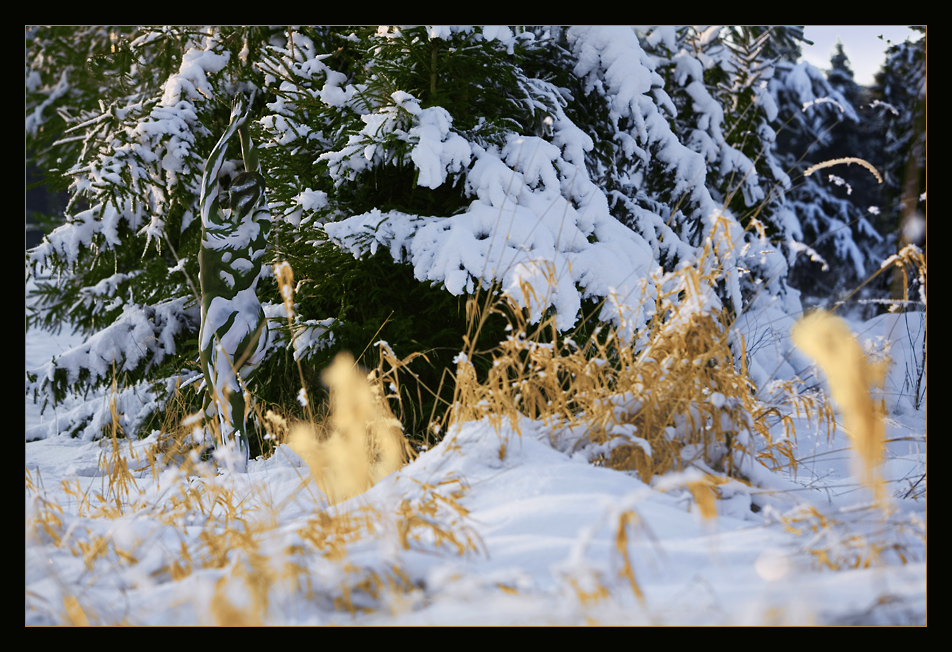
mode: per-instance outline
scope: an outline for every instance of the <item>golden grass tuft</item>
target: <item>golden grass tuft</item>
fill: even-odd
[[[749,455],[772,468],[795,464],[790,441],[773,442],[766,417],[780,412],[757,401],[756,388],[747,374],[744,350],[734,352],[730,344],[730,321],[711,299],[718,272],[706,268],[703,261],[656,279],[654,318],[644,331],[627,340],[618,330],[602,326],[581,344],[556,332],[551,319],[529,334],[524,314],[513,301],[487,309],[512,316],[511,335],[491,352],[492,365],[484,379],[479,379],[471,359],[478,353],[469,348],[457,360],[456,391],[450,424],[485,418],[498,428],[504,419],[518,432],[520,416],[542,421],[550,427],[555,445],[566,452],[583,452],[593,464],[637,473],[643,481],[697,463],[721,473],[736,475],[737,453]],[[823,407],[800,398],[797,409],[819,417]],[[786,420],[788,438],[794,437],[792,420]],[[470,311],[480,313],[472,299]],[[476,341],[472,333],[466,342]],[[470,321],[478,326],[480,317]]]
[[[316,425],[312,422],[299,422],[289,427],[288,444],[308,465],[317,484],[332,506],[364,492],[391,473],[400,469],[407,461],[407,446],[400,423],[393,415],[387,403],[358,369],[351,354],[341,353],[324,373],[323,378],[330,391],[330,420],[326,428]]]
[[[876,404],[870,393],[871,387],[882,385],[889,363],[888,359],[875,363],[869,361],[844,320],[821,309],[801,319],[792,330],[791,337],[796,345],[819,364],[826,376],[834,399],[842,411],[844,429],[861,463],[860,474],[867,485],[873,489],[878,499],[884,497],[885,489],[877,470],[882,461],[885,437],[882,406]]]
[[[482,541],[476,532],[466,527],[463,521],[468,515],[468,510],[459,503],[465,492],[465,486],[459,478],[449,477],[435,485],[416,481],[424,491],[419,498],[402,500],[398,509],[397,535],[400,543],[404,550],[419,549],[426,549],[426,544],[431,543],[438,548],[445,544],[455,550],[460,557],[471,552],[478,552],[482,546]]]
[[[121,513],[124,504],[128,504],[132,487],[138,491],[138,487],[128,465],[130,461],[122,455],[121,448],[117,436],[122,433],[117,405],[117,385],[114,369],[110,401],[111,421],[110,436],[109,440],[110,446],[108,453],[104,452],[100,457],[99,463],[104,475],[108,476],[108,492],[112,497],[116,510]],[[138,457],[132,445],[132,441],[127,439],[129,458],[138,461]],[[107,438],[102,438],[99,443],[104,444]]]

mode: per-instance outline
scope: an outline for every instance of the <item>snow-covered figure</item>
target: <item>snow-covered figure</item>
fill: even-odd
[[[201,363],[206,385],[205,412],[208,417],[218,417],[220,445],[235,439],[241,455],[235,469],[243,470],[249,454],[247,417],[246,384],[263,357],[267,342],[266,318],[256,293],[256,287],[271,225],[258,158],[246,126],[249,111],[239,95],[234,101],[229,126],[206,161],[201,192],[202,240],[199,256],[202,297],[202,318],[200,336]],[[227,206],[221,206],[219,177],[230,140],[237,133],[240,140],[245,171],[236,175],[227,188]]]

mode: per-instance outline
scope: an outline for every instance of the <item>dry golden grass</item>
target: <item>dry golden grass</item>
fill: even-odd
[[[340,354],[324,373],[323,378],[330,391],[330,421],[325,428],[306,422],[299,422],[289,427],[288,444],[308,465],[316,482],[331,504],[335,505],[364,492],[388,475],[400,469],[407,461],[407,444],[403,436],[401,424],[393,415],[386,402],[358,369],[350,354]]]
[[[874,363],[869,362],[845,321],[824,311],[817,311],[799,320],[790,334],[795,344],[818,363],[826,375],[834,399],[842,411],[844,428],[861,463],[859,474],[880,499],[884,497],[885,488],[877,472],[882,460],[885,437],[884,412],[882,406],[875,403],[869,391],[873,386],[881,386],[890,362],[888,359]]]
[[[808,542],[804,549],[817,569],[839,570],[865,568],[887,564],[908,564],[912,541],[926,543],[926,525],[912,514],[895,516],[870,507],[839,511],[832,517],[809,505],[803,505],[780,517],[781,523],[788,532],[798,537],[806,535]]]
[[[882,178],[875,166],[863,159],[855,157],[846,157],[825,161],[812,166],[803,173],[804,178],[809,176],[818,170],[842,164],[858,164],[866,169],[876,178],[879,183],[883,182]]]
[[[885,405],[873,400],[870,389],[881,386],[892,362],[888,357],[874,361],[866,356],[844,320],[826,311],[816,311],[800,320],[792,330],[791,335],[793,342],[819,365],[826,376],[833,399],[840,407],[843,427],[857,456],[859,464],[858,473],[880,502],[884,502],[886,491],[878,470],[883,458],[885,439]],[[925,305],[927,276],[925,255],[916,245],[906,245],[900,252],[883,262],[879,270],[862,284],[867,284],[880,274],[896,268],[902,281],[902,303],[909,301],[908,276],[916,274],[921,290],[921,301]],[[890,310],[895,311],[898,305],[892,304]]]
[[[656,318],[630,341],[608,327],[596,331],[586,342],[578,344],[557,334],[551,321],[544,323],[531,334],[515,303],[487,308],[515,316],[511,336],[491,352],[493,363],[485,379],[480,381],[470,358],[477,353],[470,349],[458,359],[455,397],[449,425],[484,418],[498,427],[505,420],[517,431],[520,416],[542,421],[550,427],[557,447],[572,439],[573,450],[604,450],[589,461],[596,464],[636,472],[644,481],[698,461],[719,472],[736,475],[736,453],[753,456],[774,468],[795,463],[791,445],[795,434],[790,418],[785,419],[788,438],[774,443],[765,416],[779,411],[756,401],[756,389],[744,367],[745,351],[733,351],[729,343],[729,324],[723,311],[702,309],[717,278],[716,270],[706,269],[703,261],[657,280]],[[795,409],[818,419],[825,415],[825,406],[800,395]],[[475,302],[471,299],[472,322],[477,328],[481,321]]]
[[[90,626],[90,621],[82,607],[74,596],[66,596],[64,599],[64,606],[68,619],[68,624],[76,626]]]

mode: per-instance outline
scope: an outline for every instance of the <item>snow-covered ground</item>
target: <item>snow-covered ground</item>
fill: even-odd
[[[705,519],[687,486],[693,471],[669,475],[648,486],[631,474],[594,466],[551,447],[543,424],[523,421],[517,434],[508,424],[469,423],[363,495],[329,509],[300,458],[283,445],[267,460],[252,460],[246,474],[185,476],[173,467],[151,467],[144,453],[155,437],[119,446],[135,483],[122,486],[111,444],[59,437],[26,443],[25,621],[29,626],[74,623],[148,625],[260,624],[279,625],[621,625],[926,624],[926,415],[902,383],[915,375],[912,362],[923,319],[917,314],[885,317],[853,326],[861,341],[881,345],[889,336],[893,363],[885,390],[889,512],[878,509],[853,475],[848,442],[841,431],[829,439],[825,425],[795,417],[797,469],[765,473],[753,487],[733,480],[721,486],[716,518]],[[70,338],[31,331],[26,338],[26,367],[32,369],[70,344]],[[27,399],[26,426],[40,419],[38,408]]]

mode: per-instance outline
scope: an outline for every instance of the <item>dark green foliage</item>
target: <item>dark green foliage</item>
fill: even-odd
[[[445,38],[429,39],[426,27],[400,28],[396,36],[382,38],[376,33],[370,39],[373,46],[364,75],[357,75],[356,82],[368,84],[362,94],[370,104],[379,105],[388,101],[392,92],[404,91],[419,99],[421,107],[442,106],[453,116],[454,128],[477,142],[503,144],[499,137],[507,133],[536,134],[541,130],[545,110],[529,87],[524,62],[547,51],[537,44],[534,38],[524,39],[510,53],[477,32],[456,32]]]
[[[455,369],[454,357],[460,352],[467,329],[465,296],[453,296],[434,284],[416,282],[409,266],[395,263],[385,250],[359,260],[326,240],[313,248],[311,255],[287,258],[294,271],[296,287],[295,313],[302,321],[332,317],[337,321],[330,329],[332,336],[327,345],[302,361],[307,393],[311,397],[326,397],[319,375],[341,351],[351,352],[363,368],[376,369],[381,361],[380,341],[384,341],[399,358],[421,353],[400,376],[403,392],[403,423],[408,436],[423,442],[431,420],[441,419],[453,396],[452,378],[445,372]],[[293,408],[298,416],[305,417],[305,410],[295,402],[301,381],[290,352],[273,355],[258,371],[259,383],[268,390],[267,400]],[[505,321],[500,317],[491,320],[482,333],[483,349],[487,350],[503,337]]]

